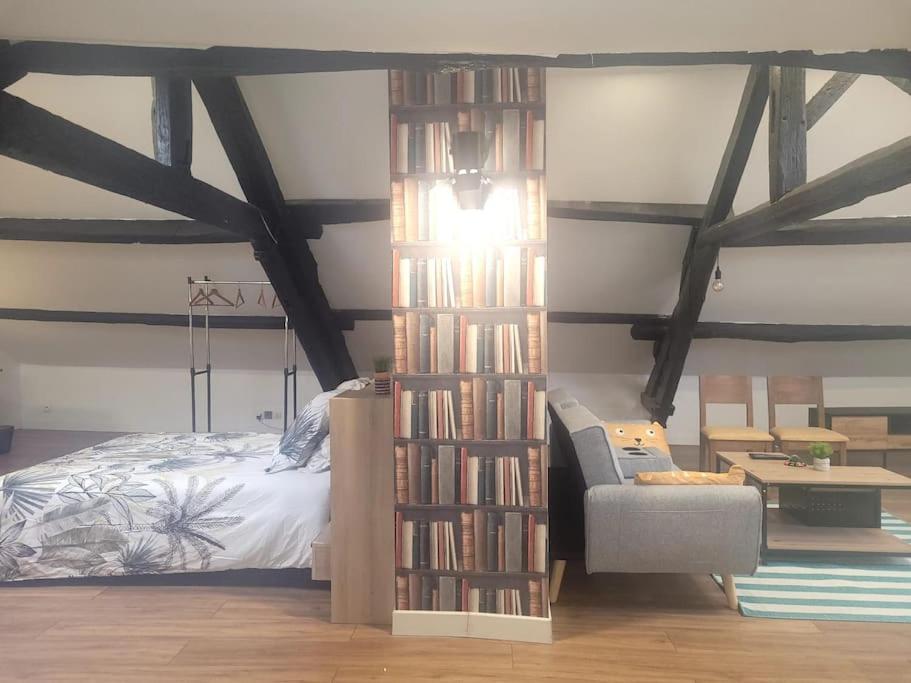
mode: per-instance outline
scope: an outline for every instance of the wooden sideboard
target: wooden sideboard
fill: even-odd
[[[847,446],[849,451],[878,451],[882,452],[902,450],[911,450],[911,407],[837,407],[826,408],[825,416],[826,427],[848,436],[851,440]],[[810,424],[816,424],[816,408],[809,408]]]
[[[392,399],[388,396],[377,396],[371,386],[363,390],[345,392],[330,400],[331,466],[331,539],[330,563],[331,583],[331,621],[335,623],[390,624],[394,605],[394,463],[389,454],[392,450]]]

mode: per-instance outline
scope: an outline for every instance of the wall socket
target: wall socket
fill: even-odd
[[[282,413],[279,411],[263,410],[257,417],[258,420],[274,420],[281,419]]]

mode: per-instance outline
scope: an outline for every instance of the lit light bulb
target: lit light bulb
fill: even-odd
[[[714,278],[712,283],[712,287],[713,291],[717,293],[722,291],[724,288],[724,284],[722,280],[722,273],[720,267],[716,267]]]

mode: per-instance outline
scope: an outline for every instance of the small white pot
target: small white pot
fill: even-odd
[[[813,458],[813,469],[820,471],[830,471],[830,459]]]

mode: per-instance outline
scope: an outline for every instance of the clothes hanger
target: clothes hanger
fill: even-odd
[[[276,308],[278,300],[277,299],[277,294],[273,293],[273,296],[271,306],[272,309]]]
[[[190,304],[191,306],[204,305],[214,305],[210,297],[206,295],[202,287],[201,286],[195,296],[191,299]]]
[[[237,309],[245,303],[245,299],[243,295],[242,291],[240,287],[238,287],[236,297],[235,296],[234,308]]]
[[[261,289],[257,300],[257,304],[265,308],[266,306],[266,300],[264,290],[264,285],[261,285]]]
[[[219,289],[213,287],[209,292],[209,296],[208,296],[210,304],[214,306],[229,306],[234,307],[235,303],[230,300],[222,295],[218,290]],[[220,303],[212,301],[213,297],[219,301]]]

